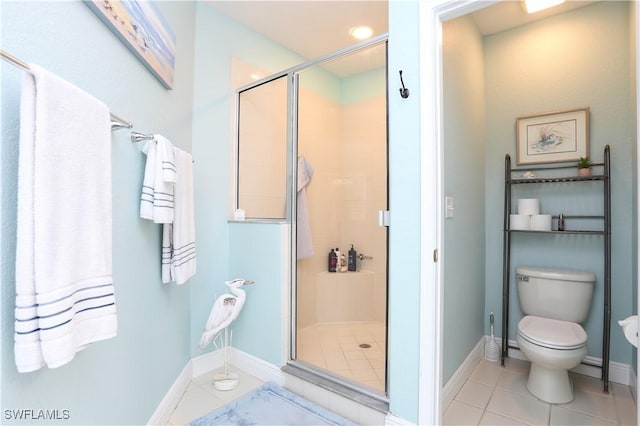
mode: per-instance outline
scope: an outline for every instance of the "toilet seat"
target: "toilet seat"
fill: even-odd
[[[583,328],[576,323],[534,316],[525,316],[518,324],[518,334],[525,340],[535,345],[558,350],[569,350],[581,348],[587,343],[587,335]]]

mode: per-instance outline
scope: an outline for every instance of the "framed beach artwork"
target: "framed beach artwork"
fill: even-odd
[[[172,89],[174,85],[175,53],[176,42],[175,35],[154,2],[130,0],[123,1],[105,0],[84,0],[84,2],[148,69],[161,83],[166,89]]]
[[[581,157],[589,157],[589,107],[580,109],[540,114],[516,118],[517,144],[517,165],[578,161]]]

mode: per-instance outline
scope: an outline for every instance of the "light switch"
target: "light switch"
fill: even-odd
[[[454,208],[453,197],[449,195],[445,196],[445,218],[453,218],[454,216]]]

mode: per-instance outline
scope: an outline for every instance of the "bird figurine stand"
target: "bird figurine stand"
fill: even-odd
[[[231,344],[232,334],[228,329],[229,325],[237,318],[246,300],[246,292],[239,288],[245,285],[253,284],[253,281],[242,279],[235,279],[224,283],[229,287],[231,294],[226,293],[217,298],[214,303],[201,338],[199,347],[203,349],[213,341],[217,349],[218,346],[215,341],[223,333],[223,346],[224,372],[214,374],[214,385],[217,390],[225,391],[234,389],[238,383],[238,376],[229,371],[228,354],[228,348]]]
[[[223,351],[224,373],[214,373],[214,387],[218,390],[225,391],[234,389],[238,383],[238,375],[230,372],[228,360],[228,347],[230,346],[232,339],[232,331],[231,333],[227,326],[224,330],[224,344]]]

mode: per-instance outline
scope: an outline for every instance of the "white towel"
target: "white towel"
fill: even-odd
[[[308,211],[306,188],[312,180],[314,170],[306,159],[302,156],[298,157],[297,202],[297,219],[296,223],[297,235],[297,259],[303,259],[312,257],[314,253],[313,248],[311,230]]]
[[[18,215],[16,260],[15,361],[19,372],[34,371],[44,366],[53,368],[66,364],[87,344],[116,336],[117,323],[112,273],[112,225],[110,116],[108,108],[98,100],[67,82],[35,65],[30,65],[31,74],[25,72],[22,89],[18,194]]]
[[[142,150],[147,156],[140,203],[140,217],[144,219],[148,219],[158,223],[172,223],[174,216],[174,186],[176,179],[176,172],[173,146],[170,141],[161,135],[155,134],[153,140],[149,140],[143,145]]]
[[[174,192],[174,220],[172,224],[163,224],[162,270],[162,279],[164,283],[174,282],[181,285],[196,273],[196,255],[194,209],[193,198],[193,169],[192,156],[188,153],[175,147],[175,161],[177,174]]]

